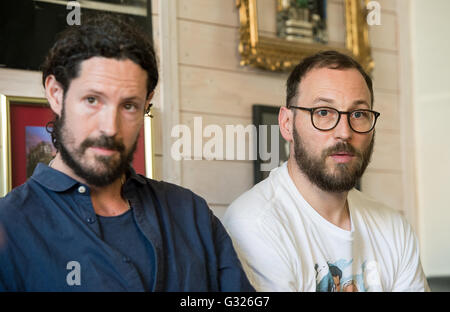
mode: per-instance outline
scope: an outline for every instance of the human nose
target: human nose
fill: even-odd
[[[344,114],[341,114],[338,123],[334,129],[334,134],[335,138],[345,141],[347,141],[352,137],[353,133],[353,131],[350,126],[348,118],[348,115]]]
[[[105,106],[101,114],[101,117],[99,122],[99,126],[101,133],[109,137],[115,136],[118,132],[120,127],[120,120],[117,108]]]

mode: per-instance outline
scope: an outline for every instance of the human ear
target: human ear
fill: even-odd
[[[45,82],[45,91],[46,97],[48,101],[53,112],[59,116],[61,116],[62,108],[63,106],[64,90],[62,86],[56,79],[54,75],[50,75],[46,77]]]
[[[292,111],[292,110],[285,107],[281,107],[279,112],[278,119],[279,126],[281,135],[286,141],[290,142],[294,141],[293,140],[294,115]]]

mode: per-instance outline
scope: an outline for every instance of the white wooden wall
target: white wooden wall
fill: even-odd
[[[392,207],[404,212],[404,206],[402,180],[403,173],[401,160],[402,153],[399,97],[400,93],[399,80],[398,30],[396,6],[395,1],[378,1],[381,5],[381,26],[369,26],[369,33],[373,56],[375,61],[375,69],[373,75],[375,99],[374,108],[382,113],[376,128],[376,143],[372,161],[363,177],[362,186],[363,191],[375,197]]]

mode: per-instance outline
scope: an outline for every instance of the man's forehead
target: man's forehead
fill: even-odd
[[[331,92],[346,93],[344,94],[352,93],[359,96],[363,96],[370,99],[370,91],[364,78],[358,70],[353,68],[347,69],[316,68],[315,68],[307,73],[300,82],[299,89],[300,94],[303,93]]]
[[[88,94],[114,98],[129,99],[133,98],[141,101],[145,101],[148,95],[147,88],[148,73],[130,59],[121,59],[101,57],[96,56],[85,60],[79,63],[78,75],[71,80],[66,94],[76,94],[80,96]]]
[[[100,70],[109,71],[117,71],[121,70],[126,71],[131,71],[129,70],[146,73],[144,69],[140,65],[136,63],[132,60],[128,58],[111,58],[100,56],[95,56],[84,60],[80,62],[80,72],[87,71],[96,71]]]
[[[146,87],[147,77],[147,72],[130,59],[120,59],[100,57],[92,57],[81,62],[78,77],[79,78],[87,83],[105,80],[114,83],[121,83],[139,85]]]

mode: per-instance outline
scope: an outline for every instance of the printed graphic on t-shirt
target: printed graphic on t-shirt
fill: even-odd
[[[316,274],[316,292],[363,292],[371,290],[379,290],[380,284],[378,271],[378,267],[375,261],[364,261],[360,267],[354,270],[353,265],[353,260],[340,259],[340,260],[334,262],[316,263],[314,267]],[[352,272],[358,272],[355,274]]]

